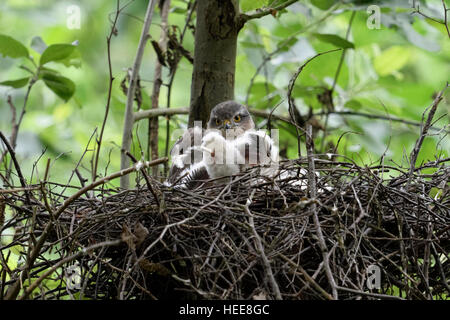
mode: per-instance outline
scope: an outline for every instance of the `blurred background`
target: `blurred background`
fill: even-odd
[[[450,78],[450,40],[444,22],[443,2],[439,0],[415,1],[416,9],[412,8],[412,1],[311,1],[298,1],[287,9],[249,22],[239,35],[236,75],[235,99],[253,108],[270,111],[279,104],[274,113],[288,117],[287,90],[290,78],[305,61],[320,52],[336,48],[335,38],[319,36],[333,34],[352,43],[355,49],[347,49],[333,92],[333,107],[323,102],[324,88],[332,88],[340,62],[341,52],[324,55],[308,64],[297,80],[293,95],[301,115],[330,111],[377,115],[420,123],[424,111]],[[35,37],[40,37],[47,45],[77,42],[79,56],[69,64],[50,62],[47,66],[73,81],[75,88],[73,96],[66,101],[49,89],[43,81],[38,81],[32,89],[18,137],[16,150],[25,178],[30,179],[34,167],[33,183],[44,173],[47,157],[51,159],[50,180],[66,183],[83,154],[80,171],[85,177],[89,177],[96,128],[100,128],[104,116],[109,82],[106,41],[117,4],[112,0],[80,1],[46,0],[2,0],[0,4],[0,33],[12,37],[27,47],[35,62],[39,60]],[[420,132],[420,127],[400,121],[390,121],[355,115],[334,113],[326,117],[314,117],[328,129],[323,142],[323,131],[317,133],[316,146],[321,153],[330,152],[344,132],[337,151],[360,164],[378,164],[381,156],[385,155],[384,163],[408,166],[407,158]],[[126,98],[120,85],[134,59],[148,1],[121,1],[121,6],[128,4],[119,17],[116,35],[112,37],[111,50],[112,68],[114,78],[110,111],[105,132],[99,166],[100,175],[119,170],[123,117]],[[182,57],[174,79],[170,104],[173,108],[189,106],[192,64]],[[12,113],[7,101],[9,95],[20,114],[27,87],[0,86],[0,130],[10,136]],[[143,98],[143,109],[149,109],[156,54],[150,43],[146,48],[140,74]],[[33,68],[30,59],[5,57],[0,54],[0,82],[26,77],[29,73],[22,67]],[[418,161],[433,160],[435,156],[448,157],[450,141],[443,131],[425,140]],[[280,147],[284,156],[293,159],[297,157],[297,141],[294,128],[276,121],[271,127],[280,128]],[[190,1],[172,0],[168,23],[182,30],[185,26]],[[148,121],[142,121],[135,126],[133,152],[137,158],[146,153]],[[435,117],[437,128],[444,128],[449,124],[448,92]],[[240,1],[242,11],[252,12],[275,1]],[[161,32],[159,9],[157,7],[150,31],[153,40],[158,41]],[[166,119],[160,116],[159,151],[164,156]],[[375,3],[380,9],[380,25],[368,25],[373,14],[366,8]],[[183,41],[184,48],[193,54],[194,42],[192,28],[188,28]],[[171,117],[171,130],[186,127],[187,115]],[[161,88],[160,107],[167,107],[167,86]],[[163,83],[167,83],[170,77],[168,68],[163,68]],[[74,24],[73,15],[79,9],[79,26]],[[266,120],[258,117],[258,125],[265,128]]]

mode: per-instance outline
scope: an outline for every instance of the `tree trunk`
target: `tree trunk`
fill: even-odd
[[[240,19],[239,12],[239,5],[238,0],[199,0],[197,8],[197,17],[195,37],[194,65],[192,78],[190,108],[189,121],[189,127],[193,126],[194,121],[202,121],[202,126],[205,127],[207,123],[211,109],[217,104],[223,101],[234,99],[235,66],[236,58],[237,39],[238,33],[243,24]]]

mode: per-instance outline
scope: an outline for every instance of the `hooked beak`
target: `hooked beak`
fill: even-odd
[[[225,129],[227,130],[231,128],[232,126],[231,127],[231,122],[229,120],[225,120],[224,123]]]

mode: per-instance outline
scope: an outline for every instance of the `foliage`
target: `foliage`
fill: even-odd
[[[10,36],[0,35],[0,53],[7,57],[16,58],[26,58],[34,65],[34,70],[24,65],[19,66],[32,74],[31,76],[19,79],[2,81],[0,84],[4,86],[9,86],[17,89],[25,86],[28,84],[32,85],[36,81],[43,80],[47,87],[63,100],[67,101],[71,98],[75,91],[75,85],[70,79],[63,76],[57,71],[43,66],[51,62],[63,63],[67,66],[76,65],[72,60],[76,55],[76,46],[72,44],[54,44],[47,47],[41,38],[34,38],[31,46],[42,55],[37,65],[33,58],[29,56],[29,50],[21,43]]]
[[[393,116],[413,121],[420,121],[424,110],[432,102],[432,96],[443,87],[449,73],[450,47],[444,26],[417,14],[411,15],[412,10],[406,2],[381,1],[381,29],[367,29],[367,5],[314,0],[297,2],[275,16],[271,15],[250,21],[239,36],[236,82],[236,100],[243,102],[247,101],[252,107],[269,110],[281,102],[275,113],[287,115],[286,88],[291,75],[299,65],[314,54],[337,46],[348,48],[336,85],[334,102],[336,111],[351,111]],[[47,156],[54,159],[62,155],[55,165],[60,170],[53,170],[54,178],[67,180],[74,164],[78,162],[95,128],[99,126],[103,117],[107,87],[106,36],[108,32],[108,16],[115,10],[109,1],[83,2],[81,6],[82,20],[81,29],[67,29],[68,12],[65,4],[51,5],[49,1],[42,5],[23,6],[20,1],[11,0],[2,4],[0,24],[3,34],[0,39],[0,51],[8,57],[0,60],[0,84],[17,89],[0,88],[2,96],[12,95],[13,100],[22,100],[25,93],[23,89],[39,71],[38,81],[43,79],[44,86],[37,83],[31,92],[28,110],[19,137],[18,157],[26,161],[25,171],[31,172],[33,163],[46,147]],[[354,131],[361,134],[346,134],[339,145],[339,151],[360,163],[369,163],[380,157],[389,146],[387,154],[394,162],[402,162],[404,150],[410,150],[418,133],[418,127],[348,116],[330,115],[328,119],[329,134],[324,143],[317,141],[317,145],[335,144],[343,132]],[[118,168],[124,98],[120,83],[132,62],[141,24],[137,18],[144,10],[144,3],[132,2],[120,17],[116,36],[112,40],[112,63],[114,77],[118,80],[113,83],[111,114],[105,133],[106,150],[99,167],[104,169],[108,163],[110,172]],[[307,114],[310,107],[318,114],[324,107],[318,98],[323,92],[323,87],[331,87],[339,62],[339,54],[330,54],[314,61],[303,71],[293,92],[296,103],[302,114]],[[192,66],[186,59],[181,59],[171,92],[170,107],[186,107],[189,103],[189,88]],[[141,84],[143,88],[143,109],[149,109],[155,54],[148,46],[141,71]],[[169,23],[182,31],[187,13],[187,1],[173,1]],[[429,138],[418,160],[430,159],[438,151],[449,154],[449,140],[444,140],[437,146],[438,138]],[[134,143],[133,152],[139,159],[142,151],[146,155],[146,123],[138,124],[135,132],[142,141]],[[9,132],[11,115],[6,99],[0,100],[0,130]],[[247,11],[279,5],[284,1],[241,1],[241,9]],[[295,157],[296,145],[293,135],[282,132],[280,143],[289,157]],[[421,10],[438,19],[442,19],[439,1],[421,2]],[[193,34],[187,31],[183,44],[185,49],[193,52]],[[170,122],[171,131],[185,123],[187,117],[181,116]],[[155,40],[159,37],[158,12],[150,34]],[[160,99],[161,107],[168,106],[167,91],[163,86]],[[348,40],[346,34],[352,11],[357,9]],[[166,136],[160,133],[159,151],[164,154]],[[439,115],[447,113],[450,105],[444,102],[440,108]],[[163,69],[163,81],[167,82],[170,76],[169,70]],[[160,131],[165,132],[166,120],[160,118]],[[448,123],[448,117],[444,117],[436,125],[441,127]],[[47,93],[51,90],[62,99],[56,99]],[[271,59],[261,67],[261,63],[270,55]],[[45,163],[37,163],[42,172]]]
[[[302,64],[318,53],[337,48],[346,49],[317,57],[303,69],[292,91],[292,97],[301,115],[327,127],[325,132],[318,125],[315,140],[318,153],[327,154],[335,151],[360,165],[392,164],[408,167],[409,155],[420,132],[419,126],[425,110],[444,86],[450,73],[450,41],[443,15],[442,0],[416,0],[420,7],[411,8],[409,1],[366,1],[302,0],[280,10],[272,9],[285,4],[287,0],[240,0],[240,9],[247,14],[259,14],[268,10],[269,14],[248,21],[239,36],[236,70],[236,99],[255,109],[270,112],[282,117],[289,117],[288,104],[286,93],[291,77]],[[80,177],[89,177],[99,127],[103,121],[107,102],[109,71],[106,39],[115,7],[110,0],[81,1],[81,29],[69,29],[67,3],[55,0],[27,3],[17,0],[0,2],[0,131],[12,136],[15,130],[11,123],[26,106],[17,140],[16,154],[29,183],[39,183],[50,164],[50,179],[71,186],[80,187],[84,180],[74,178],[76,165]],[[123,110],[126,98],[123,91],[139,37],[145,5],[144,1],[132,1],[123,8],[111,42],[111,63],[114,80],[111,93],[111,110],[104,133],[104,142],[99,165],[101,177],[118,170],[119,166]],[[160,107],[188,107],[192,64],[186,57],[193,53],[195,27],[185,23],[193,1],[173,0],[169,20],[172,39],[181,40],[182,30],[186,30],[182,44],[183,56],[175,69],[172,64],[163,68]],[[450,144],[447,135],[450,106],[447,91],[435,117],[434,134],[426,138],[417,159],[417,164],[449,156]],[[150,109],[154,74],[154,63],[159,57],[148,44],[140,74],[142,109]],[[187,116],[173,116],[170,122],[163,117],[159,118],[159,152],[162,157],[177,138],[164,134],[186,126]],[[280,147],[283,156],[292,159],[297,157],[297,133],[294,127],[282,122],[276,122],[271,125],[280,128]],[[145,158],[147,154],[147,122],[140,122],[135,125],[132,153],[136,159]],[[380,29],[369,26],[368,20],[374,13],[366,9],[375,3],[380,10]],[[158,8],[150,32],[152,40],[158,41],[160,34],[160,20]],[[22,247],[11,248],[11,264],[20,264],[17,258]],[[4,173],[11,164],[9,157],[0,165],[0,173]],[[258,127],[267,127],[267,119],[257,117]],[[433,188],[429,196],[439,195],[441,189]],[[7,209],[5,218],[10,220],[13,213]],[[55,190],[67,189],[55,184]],[[2,242],[9,240],[2,233]],[[174,80],[170,90],[167,84]],[[173,50],[172,61],[177,54]],[[115,180],[109,186],[117,186]],[[398,175],[391,171],[387,175]]]

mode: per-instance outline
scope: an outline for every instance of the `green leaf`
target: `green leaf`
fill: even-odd
[[[240,45],[245,48],[256,48],[263,49],[265,48],[263,44],[262,43],[258,43],[249,41],[242,41],[241,43],[240,41]]]
[[[42,74],[41,78],[45,83],[47,87],[51,90],[57,95],[64,100],[67,101],[72,97],[75,91],[75,84],[69,79],[63,76],[56,72],[51,72],[47,71]]]
[[[31,77],[24,77],[26,78],[22,78],[14,80],[9,80],[1,82],[0,81],[0,85],[7,86],[15,88],[21,88],[27,85],[30,78]]]
[[[350,48],[354,49],[355,47],[353,43],[346,40],[336,35],[332,34],[324,34],[314,33],[313,35],[318,39],[323,42],[329,43],[334,45],[340,48],[346,48],[344,49]]]
[[[65,59],[66,59],[71,56],[74,52],[76,48],[77,47],[71,44],[54,44],[47,47],[47,48],[42,54],[41,58],[40,59],[40,64],[41,66],[51,61],[60,62]]]
[[[355,100],[350,100],[345,103],[345,108],[348,108],[354,110],[359,110],[362,106],[362,105],[359,101]]]
[[[12,58],[28,57],[29,56],[28,49],[21,43],[13,38],[9,36],[0,34],[0,54],[3,54],[3,56],[8,56]]]
[[[311,97],[315,97],[323,91],[322,89],[318,87],[308,86],[296,85],[293,89],[292,95],[293,97],[302,98]]]
[[[328,10],[335,2],[335,0],[311,0],[311,4],[318,8],[322,10]]]
[[[272,99],[271,104],[276,104],[279,99],[279,95],[275,94],[278,89],[272,84],[258,81],[254,83],[251,89],[249,99],[249,104],[253,105],[259,109],[263,109],[267,107],[267,102],[270,96]]]
[[[176,6],[170,9],[171,14],[172,13],[181,14],[185,14],[187,10],[188,9],[184,8],[181,7]]]
[[[380,76],[384,76],[389,75],[399,70],[406,65],[409,60],[411,54],[409,49],[405,47],[399,46],[393,46],[386,50],[374,59],[374,67],[376,71]]]
[[[241,0],[240,3],[241,8],[244,12],[253,10],[264,7],[265,6],[268,4],[268,0]]]
[[[58,63],[62,63],[63,64],[67,67],[73,66],[77,68],[80,68],[81,66],[81,57],[80,53],[78,49],[75,49],[72,54],[66,58],[62,60],[57,61]]]
[[[46,50],[48,46],[46,44],[40,36],[36,36],[32,39],[30,47],[36,51],[37,52],[41,54]]]

